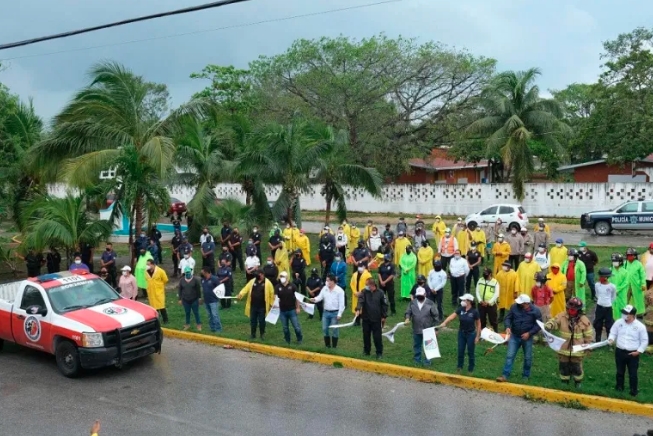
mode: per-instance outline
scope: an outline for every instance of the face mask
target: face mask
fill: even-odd
[[[471,249],[471,251],[476,252],[474,251],[478,251],[477,250],[476,246],[472,246]]]
[[[450,233],[445,233],[445,237],[448,238],[450,237]]]
[[[417,296],[416,298],[419,302],[423,302],[425,300],[425,296]]]
[[[503,271],[507,272],[509,269],[509,268],[504,266],[502,267]]]
[[[631,262],[636,258],[633,256],[627,256],[627,260]]]
[[[340,257],[336,257],[335,260],[336,262],[340,262],[342,259]]]
[[[285,277],[281,277],[280,280],[281,283],[284,284],[286,283],[287,279]]]
[[[460,259],[461,256],[459,254],[455,254],[457,255],[454,255],[455,260],[456,259]]]
[[[339,230],[338,233],[340,235],[344,234],[342,233],[344,232]]]
[[[253,241],[249,240],[248,243],[248,245],[253,245]]]
[[[556,245],[558,248],[562,247],[562,244],[560,243],[556,243]]]
[[[127,271],[123,271],[122,274],[123,276],[127,276],[128,274],[128,272]]]
[[[627,321],[627,316],[626,314],[622,314],[621,317],[624,321]]]
[[[601,277],[600,276],[599,281],[603,284],[607,283],[608,280],[607,277]]]
[[[568,309],[568,312],[569,316],[574,317],[576,317],[578,315],[578,311],[575,309]]]
[[[406,253],[409,254],[413,251],[410,249],[406,249]]]
[[[186,255],[188,254],[184,255],[184,258],[187,259],[191,256],[190,255]]]
[[[107,247],[106,250],[108,252],[112,251],[111,250],[111,248]]]
[[[461,307],[466,308],[467,308],[467,303],[466,301],[462,301],[461,303]]]
[[[148,271],[152,271],[154,268],[154,266],[150,265],[146,267],[148,268],[147,269]]]
[[[226,263],[221,263],[222,268],[225,268],[226,267]]]
[[[256,229],[255,227],[253,230],[254,233],[257,233],[258,231],[257,227]]]
[[[81,260],[76,260],[74,261],[76,265],[77,263],[78,265],[82,263]]]
[[[186,279],[190,279],[192,277],[192,273],[185,273],[185,277]]]
[[[140,237],[142,238],[146,237],[145,233],[141,233]]]
[[[203,231],[203,234],[206,235],[208,234],[208,231]]]
[[[585,248],[581,248],[580,251],[584,253],[588,250]]]
[[[435,269],[434,270],[438,272],[442,270],[442,267],[441,266],[437,266],[433,268]]]
[[[504,238],[498,238],[498,242],[501,242],[499,243],[503,242]]]
[[[616,267],[620,266],[620,263],[618,262],[612,262],[612,264],[615,268]]]
[[[358,267],[358,272],[360,273],[364,272],[365,268],[363,267]]]
[[[542,287],[543,283],[539,281],[537,283],[536,281],[536,285],[539,287]]]
[[[528,263],[532,260],[530,258],[526,258],[525,257],[524,262]]]
[[[545,248],[538,248],[538,252],[541,253],[543,253],[545,250]]]
[[[273,263],[273,261],[269,260],[267,262],[268,265],[272,265]]]
[[[568,256],[568,260],[570,261],[574,261],[575,259],[575,257],[573,256]]]

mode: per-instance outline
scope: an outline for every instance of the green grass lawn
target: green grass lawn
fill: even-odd
[[[627,393],[619,394],[614,390],[615,380],[614,354],[608,347],[594,351],[584,362],[585,380],[580,392],[626,399],[632,399]],[[561,383],[558,377],[558,365],[556,354],[547,347],[536,344],[534,351],[534,363],[528,384],[544,387],[575,391],[575,389]],[[455,374],[457,362],[457,321],[450,324],[451,329],[444,329],[438,336],[442,358],[435,360],[429,370]],[[231,309],[219,311],[224,331],[218,336],[248,341],[250,336],[249,320],[244,314],[244,302],[231,305]],[[507,347],[501,346],[485,357],[482,353],[492,345],[481,341],[476,348],[476,367],[473,376],[492,380],[501,374],[505,358]],[[412,366],[412,328],[403,328],[396,333],[394,345],[384,338],[384,362]],[[316,318],[309,321],[303,311],[299,317],[304,339],[302,346],[296,345],[294,333],[291,326],[292,347],[311,352],[326,353],[321,332],[321,322]],[[362,338],[360,327],[341,329],[338,349],[327,351],[338,355],[363,359]],[[640,391],[637,401],[653,403],[653,385],[651,381],[653,370],[650,356],[644,356],[640,361],[639,375]],[[183,308],[178,305],[175,293],[176,279],[171,279],[166,303],[170,317],[169,328],[182,329],[184,322]],[[286,347],[280,322],[275,325],[266,324],[265,344]],[[595,248],[603,266],[609,266],[612,251],[624,252],[626,247],[612,248]],[[524,355],[519,354],[515,362],[511,382],[521,383],[521,370]],[[407,302],[397,302],[397,315],[388,319],[389,326],[402,321]],[[244,273],[235,272],[235,293],[241,289],[245,281]],[[201,308],[200,312],[204,326],[203,333],[210,334],[205,309]],[[450,290],[448,286],[445,292],[445,313],[451,313],[452,309],[448,297]],[[164,255],[164,268],[171,268],[169,249]],[[354,317],[347,307],[342,322],[348,322]],[[311,236],[313,253],[317,246],[317,237]],[[590,303],[589,314],[593,309],[593,303]],[[269,253],[264,249],[263,256]],[[196,254],[199,266],[201,261]],[[351,290],[345,289],[349,296]]]

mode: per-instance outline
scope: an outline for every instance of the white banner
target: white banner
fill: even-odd
[[[265,321],[273,325],[277,323],[280,313],[279,302],[279,298],[277,297],[276,296],[272,307],[265,319]]]
[[[482,329],[481,334],[481,339],[494,344],[499,345],[507,342],[507,338],[500,334],[493,331],[486,327],[486,328]]]
[[[234,299],[238,297],[232,296],[225,296],[226,292],[226,289],[224,284],[219,284],[213,291],[217,298],[222,299]]]
[[[572,351],[575,353],[583,351],[586,351],[606,346],[609,344],[608,340],[607,340],[596,343],[587,344],[575,345],[573,346]]]
[[[555,351],[559,351],[566,340],[556,336],[550,333],[545,330],[544,325],[541,321],[536,321],[540,327],[542,332],[545,337],[550,348]]]
[[[343,328],[350,327],[354,325],[357,318],[357,316],[355,316],[353,320],[349,323],[334,325],[329,326],[329,328]]]
[[[310,303],[308,303],[300,302],[300,306],[304,311],[310,315],[314,315],[315,307],[315,305]]]
[[[394,336],[396,331],[400,328],[405,326],[406,325],[402,322],[395,325],[391,330],[387,332],[382,334],[382,336],[386,337],[391,343],[394,343]]]
[[[430,360],[435,358],[439,358],[441,357],[435,331],[435,327],[431,327],[423,330],[423,347],[426,359]]]

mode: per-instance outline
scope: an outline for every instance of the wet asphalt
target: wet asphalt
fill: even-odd
[[[87,435],[94,418],[102,422],[101,436],[234,435],[495,435],[632,435],[653,428],[651,419],[594,411],[578,411],[553,405],[537,404],[518,398],[448,387],[281,359],[175,340],[165,340],[163,353],[137,362],[121,370],[112,368],[92,372],[79,379],[71,380],[59,375],[53,357],[8,345],[0,355],[0,435],[55,436]]]

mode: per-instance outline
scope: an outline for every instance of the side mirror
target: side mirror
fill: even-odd
[[[31,305],[33,306],[29,306],[26,310],[27,313],[31,315],[39,315],[43,317],[47,314],[47,308],[37,305]]]

